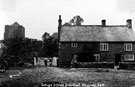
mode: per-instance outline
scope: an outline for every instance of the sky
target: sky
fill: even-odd
[[[125,25],[127,19],[132,19],[133,27],[134,29],[135,23],[135,4],[134,6],[135,0],[0,0],[0,39],[1,41],[4,37],[4,29],[5,25],[10,25],[14,23],[14,22],[18,22],[21,25],[25,27],[25,36],[27,37],[41,40],[41,38],[45,31],[51,34],[54,32],[57,32],[58,23],[58,19],[59,15],[61,15],[63,24],[73,18],[73,16],[80,15],[84,20],[83,26],[84,25],[101,25],[101,21],[102,19],[106,19],[106,24],[109,25]]]

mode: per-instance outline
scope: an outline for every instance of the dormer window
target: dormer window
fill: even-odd
[[[100,43],[100,51],[108,51],[109,50],[108,43]]]
[[[78,47],[78,43],[71,43],[71,47]]]
[[[124,46],[124,51],[132,51],[132,43],[125,43]]]

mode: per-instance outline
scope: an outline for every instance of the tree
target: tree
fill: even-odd
[[[46,57],[50,57],[57,56],[58,52],[58,39],[54,37],[50,36],[50,34],[46,32],[45,32],[42,37],[43,43],[44,43],[42,51],[41,50],[41,55]]]
[[[0,60],[1,61],[0,64],[0,70],[1,68],[1,64],[2,66],[4,62],[2,61],[7,61],[8,65],[11,66],[17,65],[19,66],[23,66],[23,65],[25,62],[33,64],[33,59],[30,57],[35,57],[39,55],[39,52],[42,46],[42,41],[37,41],[36,39],[24,38],[25,39],[21,38],[15,37],[17,38],[13,38],[6,40],[3,41],[3,42],[6,46],[6,48],[4,52],[3,52],[1,57]]]
[[[9,56],[25,56],[23,57],[28,56],[35,56],[31,53],[38,52],[39,52],[40,48],[41,50],[42,45],[42,41],[38,41],[34,39],[26,38],[25,39],[19,38],[11,38],[11,39],[3,41],[7,48],[6,51],[6,55]]]
[[[59,33],[55,32],[51,35],[52,38],[57,39],[58,39],[58,34]]]
[[[83,18],[78,15],[76,16],[75,16],[70,20],[70,24],[79,26],[80,24],[81,26],[82,22],[84,22]]]
[[[43,41],[49,38],[50,38],[50,34],[46,32],[42,35],[42,39]]]
[[[19,56],[19,53],[22,46],[22,38],[21,38],[15,37],[17,38],[13,38],[9,40],[9,43],[7,47],[6,55],[13,56]]]

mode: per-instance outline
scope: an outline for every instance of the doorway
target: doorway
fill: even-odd
[[[121,55],[119,54],[115,54],[115,66],[119,66],[120,60],[121,62]]]

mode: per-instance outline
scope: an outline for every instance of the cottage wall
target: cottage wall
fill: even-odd
[[[132,49],[134,50],[130,51],[124,51],[124,42],[108,42],[109,46],[109,51],[100,51],[100,42],[78,42],[78,47],[71,47],[71,42],[63,42],[60,44],[59,51],[59,59],[58,66],[61,67],[69,67],[74,54],[78,54],[82,52],[83,50],[84,45],[88,46],[92,52],[90,53],[94,54],[98,54],[96,53],[100,54],[101,62],[115,62],[115,54],[120,54],[121,56],[121,62],[124,62],[124,55],[127,54],[135,54],[135,43],[132,43]]]

